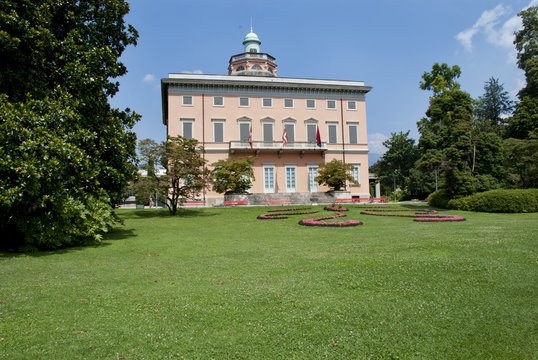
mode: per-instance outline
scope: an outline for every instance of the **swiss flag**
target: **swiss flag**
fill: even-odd
[[[252,126],[250,126],[249,135],[249,142],[251,149],[253,148],[252,133]]]
[[[283,145],[283,147],[284,145],[285,147],[288,142],[288,138],[287,133],[285,127],[283,133],[282,137]]]

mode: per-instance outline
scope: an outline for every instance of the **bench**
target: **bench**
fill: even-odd
[[[288,205],[290,204],[290,200],[288,199],[286,200],[266,200],[268,206],[269,205]]]
[[[231,201],[224,201],[224,205],[226,206],[241,205],[248,205],[248,200],[237,200],[233,201],[229,200]]]
[[[205,201],[201,200],[200,201],[196,201],[192,200],[193,201],[187,201],[182,204],[182,206],[205,206]]]

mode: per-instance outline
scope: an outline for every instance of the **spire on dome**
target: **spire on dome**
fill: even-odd
[[[243,43],[245,47],[245,52],[248,53],[259,53],[260,51],[260,46],[261,42],[258,37],[253,31],[252,23],[252,19],[251,17],[251,22],[250,31],[245,37]]]

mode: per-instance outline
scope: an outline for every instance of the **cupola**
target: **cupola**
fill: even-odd
[[[261,42],[256,33],[254,33],[251,25],[250,32],[245,37],[243,41],[244,49],[243,53],[235,55],[230,58],[228,70],[228,75],[249,76],[255,76],[276,77],[276,72],[277,66],[275,62],[275,58],[266,53],[260,53],[260,46]]]

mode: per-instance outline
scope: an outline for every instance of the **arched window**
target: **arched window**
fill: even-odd
[[[236,68],[236,71],[243,71],[246,69],[242,66],[240,66]]]
[[[262,70],[261,66],[256,64],[252,66],[252,69],[255,70]]]

